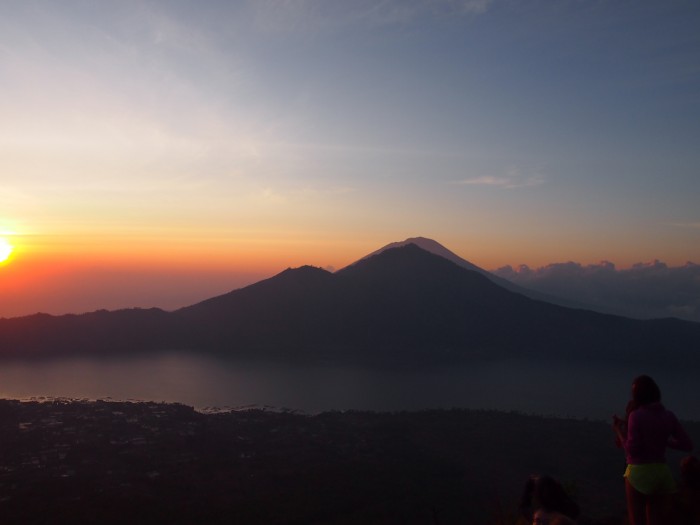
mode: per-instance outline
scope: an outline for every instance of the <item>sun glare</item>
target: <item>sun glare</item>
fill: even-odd
[[[7,261],[12,253],[13,247],[6,239],[0,238],[0,263]]]

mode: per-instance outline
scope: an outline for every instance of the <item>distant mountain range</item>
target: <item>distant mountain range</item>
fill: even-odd
[[[649,362],[656,361],[690,362],[700,351],[700,324],[671,319],[642,321],[561,306],[527,296],[427,239],[411,239],[396,245],[390,245],[334,273],[308,266],[286,270],[274,277],[173,312],[136,309],[58,316],[44,314],[0,320],[0,355],[13,356],[137,353],[167,350],[183,350],[268,359],[364,363],[391,366],[412,366],[509,357],[567,359],[590,359]]]

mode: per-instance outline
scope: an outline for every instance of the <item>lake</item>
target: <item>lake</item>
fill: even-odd
[[[0,397],[20,399],[41,398],[76,398],[181,402],[201,410],[213,408],[271,407],[313,413],[322,411],[351,409],[385,411],[445,408],[493,409],[545,415],[608,420],[615,411],[622,416],[628,398],[632,379],[642,373],[650,373],[660,384],[666,405],[682,419],[700,420],[700,390],[697,386],[696,370],[645,370],[619,365],[602,366],[584,363],[560,363],[513,360],[414,370],[381,370],[350,366],[270,364],[179,353],[152,356],[102,359],[80,358],[33,361],[0,361]]]

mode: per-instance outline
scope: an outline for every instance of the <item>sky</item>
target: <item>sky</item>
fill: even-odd
[[[472,263],[487,269],[526,264],[532,268],[569,260],[585,265],[612,260],[618,269],[657,259],[675,267],[700,260],[700,5],[697,1],[475,0],[150,0],[3,0],[0,4],[0,236],[15,249],[0,266],[0,316],[74,312],[131,306],[177,308],[304,264],[338,269],[389,243],[418,235],[433,238]]]

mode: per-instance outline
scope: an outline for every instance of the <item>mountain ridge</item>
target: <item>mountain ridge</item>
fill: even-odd
[[[700,324],[671,320],[641,321],[559,306],[530,298],[497,285],[486,276],[412,244],[385,250],[332,273],[310,265],[286,270],[270,278],[172,312],[133,309],[54,317],[46,316],[0,320],[0,354],[14,356],[124,353],[181,350],[264,359],[350,362],[396,366],[419,366],[469,360],[510,358],[591,359],[652,362],[662,360],[678,362],[695,359],[700,343]]]

